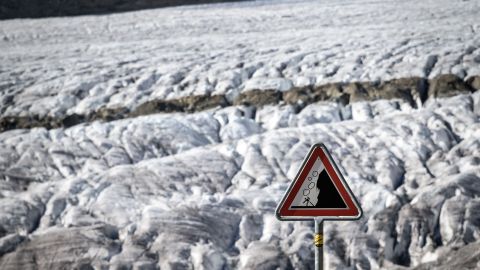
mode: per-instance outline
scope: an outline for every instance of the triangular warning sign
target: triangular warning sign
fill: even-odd
[[[311,219],[314,217],[322,217],[322,219],[357,219],[362,215],[362,211],[353,194],[340,173],[332,158],[323,144],[316,144],[311,149],[304,161],[297,175],[285,194],[276,211],[277,218],[281,220],[288,220]]]

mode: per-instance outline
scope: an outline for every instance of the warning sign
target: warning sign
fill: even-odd
[[[323,144],[316,144],[311,149],[297,175],[277,208],[276,215],[281,220],[287,220],[310,219],[313,217],[323,217],[323,219],[356,219],[360,217],[362,213],[361,209],[326,148]]]

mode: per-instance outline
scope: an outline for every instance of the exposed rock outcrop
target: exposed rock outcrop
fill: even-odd
[[[42,0],[5,0],[0,3],[0,19],[23,18],[36,18],[43,17],[64,16],[94,14],[103,14],[108,13],[130,11],[144,9],[183,5],[222,2],[233,2],[242,0],[135,0],[131,1],[119,0],[104,0],[96,1],[80,0],[82,1],[69,0],[65,1],[51,0],[46,1]]]
[[[274,90],[251,90],[242,92],[230,103],[225,95],[196,95],[164,100],[154,99],[141,104],[132,110],[125,107],[109,108],[103,107],[87,115],[70,114],[60,118],[48,116],[44,117],[36,116],[23,117],[9,116],[0,118],[0,131],[39,127],[44,127],[48,129],[63,127],[68,127],[83,123],[97,120],[104,121],[109,121],[158,113],[184,112],[189,113],[197,112],[217,107],[225,107],[233,105],[247,105],[257,107],[278,104],[282,102],[295,106],[298,111],[310,104],[322,101],[333,101],[344,105],[355,102],[381,100],[390,100],[397,99],[405,101],[414,107],[422,106],[428,97],[446,97],[475,91],[478,78],[473,76],[466,82],[453,75],[442,75],[428,81],[418,77],[394,79],[377,83],[368,82],[332,83],[316,86],[297,87],[285,92]]]
[[[437,77],[433,79],[429,82],[429,88],[428,95],[431,97],[448,97],[471,92],[474,90],[470,87],[468,83],[464,81],[460,78],[454,75],[450,74],[445,74]],[[474,82],[476,83],[476,81],[471,81]]]

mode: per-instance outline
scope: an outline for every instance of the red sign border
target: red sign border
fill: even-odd
[[[362,211],[356,199],[344,179],[326,148],[324,144],[314,144],[309,153],[305,159],[297,175],[285,194],[276,211],[276,215],[279,220],[309,220],[315,217],[320,217],[323,219],[357,219],[361,217]],[[289,209],[296,195],[299,191],[303,183],[307,178],[310,171],[314,164],[317,157],[319,157],[323,163],[327,172],[342,198],[348,207],[344,209],[323,209],[313,210]]]

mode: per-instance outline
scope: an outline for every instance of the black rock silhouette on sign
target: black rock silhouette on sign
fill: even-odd
[[[313,208],[345,208],[347,207],[345,203],[341,197],[338,191],[335,187],[326,170],[323,170],[318,177],[316,186],[320,191],[318,195],[318,200],[316,204]]]

